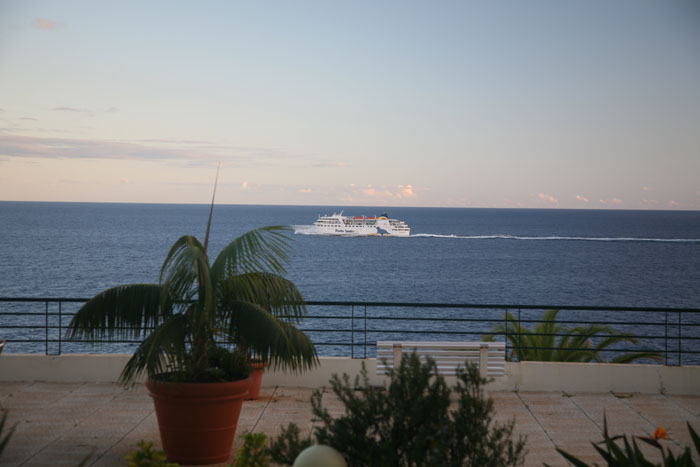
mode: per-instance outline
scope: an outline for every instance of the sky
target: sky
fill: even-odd
[[[700,2],[667,0],[387,1],[141,2],[0,0],[0,200],[168,203],[209,203],[218,162],[222,163],[216,202],[225,204],[617,209],[700,209]]]

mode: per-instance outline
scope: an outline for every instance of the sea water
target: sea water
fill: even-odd
[[[405,221],[411,228],[411,237],[345,237],[290,234],[291,260],[287,274],[308,300],[465,303],[600,306],[669,307],[700,308],[700,211],[550,210],[388,207],[388,216]],[[0,297],[89,297],[116,284],[157,282],[160,266],[174,240],[187,233],[204,240],[209,205],[0,202]],[[385,209],[371,207],[277,206],[217,205],[214,209],[210,245],[212,258],[236,236],[260,226],[311,224],[320,215],[344,210],[345,215],[380,215]],[[12,318],[0,315],[5,325]]]

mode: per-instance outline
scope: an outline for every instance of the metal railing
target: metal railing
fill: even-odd
[[[309,313],[298,327],[308,334],[322,355],[347,356],[354,358],[375,357],[376,342],[380,340],[430,340],[453,341],[481,340],[499,326],[506,333],[494,336],[496,340],[505,340],[507,353],[517,359],[514,346],[520,349],[557,350],[556,344],[528,346],[527,335],[565,339],[568,329],[593,325],[612,328],[621,341],[599,351],[607,360],[626,352],[655,352],[665,365],[700,364],[700,309],[678,308],[473,304],[337,301],[306,301]],[[81,352],[102,352],[111,353],[132,352],[139,340],[114,340],[100,344],[84,340],[76,341],[65,339],[65,331],[70,320],[87,298],[26,298],[0,297],[0,338],[8,341],[7,352],[42,352],[48,355]],[[543,323],[544,310],[560,309],[556,322],[560,327],[551,332],[532,333],[536,325]],[[604,333],[590,339],[584,346],[570,350],[588,351],[606,337]],[[504,319],[508,313],[512,320]]]

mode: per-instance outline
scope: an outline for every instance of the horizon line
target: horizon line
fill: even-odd
[[[214,203],[214,206],[244,206],[309,207],[362,208],[392,209],[397,208],[402,209],[406,208],[411,209],[474,209],[517,210],[560,211],[632,211],[655,212],[700,212],[700,209],[676,209],[668,208],[664,209],[654,208],[577,208],[551,207],[497,207],[475,206],[438,206],[374,205],[351,205],[329,204],[277,204],[255,203],[224,203]],[[185,202],[144,202],[122,201],[57,201],[35,200],[4,200],[0,199],[0,203],[26,203],[81,204],[112,204],[149,205],[176,205],[199,206],[210,206],[210,202],[195,203]]]

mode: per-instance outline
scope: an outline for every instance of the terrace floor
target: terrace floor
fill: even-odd
[[[76,465],[91,453],[88,465],[105,466],[126,465],[125,456],[142,440],[151,440],[158,446],[160,441],[152,402],[142,384],[127,390],[116,384],[1,382],[0,387],[0,402],[8,415],[9,427],[16,424],[17,428],[0,460],[0,465]],[[611,434],[650,435],[659,425],[669,430],[673,440],[662,442],[676,450],[691,443],[686,420],[700,432],[700,396],[647,395],[633,394],[569,394],[558,392],[491,392],[499,422],[515,418],[515,434],[527,435],[527,465],[540,465],[544,462],[554,466],[568,465],[555,450],[556,445],[590,462],[602,462],[589,442],[602,440],[603,415],[606,414]],[[263,388],[260,400],[245,402],[239,422],[237,435],[251,430],[275,436],[279,431],[280,425],[294,422],[307,431],[312,429],[310,401],[311,388]],[[329,390],[324,390],[324,405],[339,412],[343,408]],[[656,449],[643,445],[644,451],[656,456]],[[238,438],[234,445],[234,452],[243,442]]]

